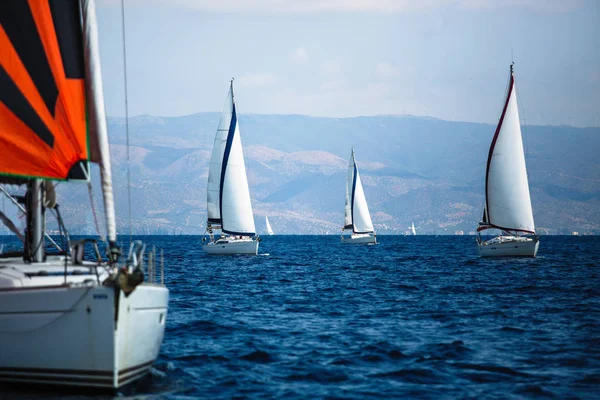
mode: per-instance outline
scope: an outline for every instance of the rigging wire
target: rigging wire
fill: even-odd
[[[96,210],[96,203],[95,198],[93,192],[93,188],[91,184],[91,181],[88,181],[88,192],[90,200],[92,214],[93,218],[94,226],[96,230],[96,234],[103,240],[105,239],[105,236],[101,233]]]
[[[128,115],[128,94],[127,71],[126,44],[125,19],[125,13],[124,0],[121,0],[122,22],[123,55],[124,86],[125,110],[126,145],[127,171],[127,188],[128,210],[129,243],[132,243],[132,225],[131,202],[131,183],[130,160],[130,149]]]

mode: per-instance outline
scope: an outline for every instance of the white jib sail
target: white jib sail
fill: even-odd
[[[268,216],[266,216],[265,219],[266,224],[266,228],[267,234],[271,235],[275,234],[274,233],[268,219]]]
[[[505,114],[490,157],[487,181],[487,201],[489,224],[510,230],[519,230],[531,232],[535,231],[522,138],[514,81],[511,77],[511,86]]]
[[[229,138],[231,144],[226,162],[222,186],[221,199],[221,210],[222,228],[224,232],[232,234],[251,235],[255,235],[255,227],[244,160],[239,128],[235,114],[235,106],[233,110],[232,124],[235,124],[234,129],[233,137]]]
[[[214,141],[213,149],[209,165],[209,170],[207,190],[207,215],[208,221],[214,224],[220,224],[221,220],[220,207],[220,188],[221,174],[224,152],[231,123],[233,107],[233,98],[232,85],[230,87]]]
[[[366,233],[370,233],[374,231],[363,188],[358,169],[356,169],[356,180],[354,190],[353,213],[353,218],[354,232]]]

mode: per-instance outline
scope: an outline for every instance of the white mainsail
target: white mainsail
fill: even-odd
[[[489,151],[486,179],[486,205],[484,209],[484,220],[481,229],[496,228],[508,231],[519,231],[529,233],[535,233],[535,228],[531,203],[518,109],[514,78],[511,66],[511,74],[506,102]]]
[[[265,219],[266,226],[266,230],[268,235],[274,235],[274,233],[268,219],[268,216],[266,216]]]
[[[354,149],[352,149],[348,172],[346,191],[345,218],[344,229],[348,229],[352,228],[354,233],[372,233],[374,230],[367,204],[362,184],[355,159]]]
[[[411,229],[412,235],[416,235],[416,230],[414,224],[414,222],[412,222],[411,225]]]
[[[231,125],[233,109],[233,88],[231,84],[227,97],[224,108],[222,112],[219,124],[214,141],[212,154],[209,165],[209,170],[207,192],[207,217],[209,223],[219,225],[221,224],[220,196],[221,176],[223,161],[223,157],[229,131]]]
[[[255,227],[246,172],[239,127],[237,120],[233,91],[233,81],[230,88],[215,138],[214,145],[209,167],[209,174],[207,192],[207,211],[209,224],[221,225],[223,232],[238,235],[253,236],[255,232]]]

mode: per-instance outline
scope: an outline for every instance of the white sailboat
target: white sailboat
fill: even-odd
[[[414,222],[412,222],[411,225],[411,232],[414,237],[416,234],[416,230],[414,224]]]
[[[490,229],[498,229],[503,232],[498,236],[486,241],[482,239],[480,233],[477,239],[479,255],[484,257],[499,256],[522,256],[535,257],[539,246],[539,237],[536,235],[530,196],[515,86],[513,64],[510,66],[510,80],[505,104],[489,150],[486,174],[486,200],[482,220],[479,224],[478,232]],[[522,236],[527,233],[534,236]]]
[[[363,188],[355,158],[354,147],[352,149],[349,165],[346,189],[345,216],[344,226],[342,229],[342,235],[341,239],[343,243],[362,244],[376,244],[376,236],[367,204]],[[352,229],[352,234],[349,236],[344,236],[343,231]]]
[[[144,282],[143,261],[145,245],[134,244],[126,263],[119,263],[120,250],[117,243],[111,172],[101,76],[94,0],[56,2],[49,0],[39,0],[32,2],[0,2],[0,21],[4,39],[0,49],[0,184],[27,185],[25,196],[11,196],[2,185],[1,192],[26,214],[26,228],[23,233],[4,215],[1,219],[23,242],[23,251],[3,252],[0,256],[0,381],[116,389],[148,373],[159,352],[165,328],[169,291],[163,284]],[[96,240],[71,241],[60,216],[51,180],[89,179],[88,162],[99,163],[108,235],[107,262],[102,258]],[[63,249],[45,234],[46,210],[53,210],[67,247]],[[93,249],[94,259],[88,260],[83,257],[86,243]],[[53,254],[46,250],[47,240],[59,250]]]
[[[269,221],[268,216],[266,216],[265,219],[266,226],[266,230],[268,235],[274,235],[274,233]]]
[[[203,249],[208,254],[258,254],[259,238],[255,236],[255,226],[250,197],[239,127],[234,96],[232,79],[224,108],[215,137],[212,155],[210,160],[207,193],[207,226],[208,240],[203,237]],[[215,231],[221,232],[218,238]]]

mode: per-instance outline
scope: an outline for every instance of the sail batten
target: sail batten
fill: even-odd
[[[514,78],[511,65],[511,72],[508,90],[505,104],[489,150],[486,172],[486,203],[484,209],[481,226],[478,230],[493,228],[509,231],[531,233],[535,234],[535,230],[523,146]]]

